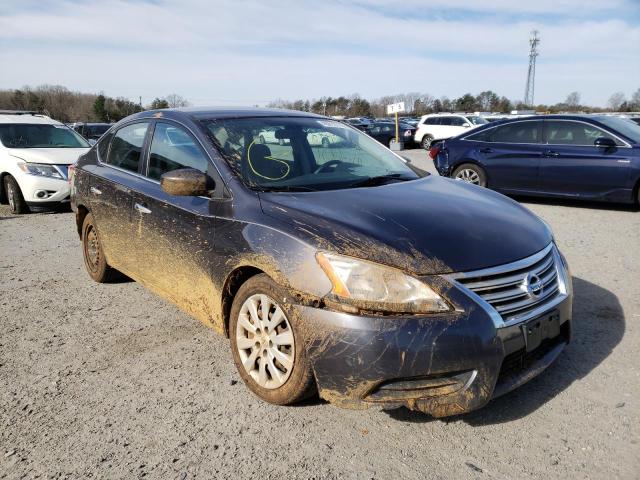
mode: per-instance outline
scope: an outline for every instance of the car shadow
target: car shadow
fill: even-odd
[[[536,378],[512,392],[492,401],[484,407],[468,414],[441,419],[447,423],[461,421],[473,426],[479,426],[497,424],[513,421],[532,413],[566,389],[574,382],[586,376],[606,359],[623,337],[625,330],[625,316],[619,301],[615,294],[599,286],[582,279],[573,277],[574,294],[572,328],[572,340],[554,364]],[[402,408],[385,412],[392,418],[404,422],[422,423],[437,420],[429,415]]]
[[[633,204],[615,203],[590,201],[586,200],[577,200],[546,197],[532,197],[517,195],[508,195],[513,199],[521,203],[527,203],[543,205],[551,205],[565,207],[570,207],[597,210],[611,210],[635,212],[639,210],[638,206]]]

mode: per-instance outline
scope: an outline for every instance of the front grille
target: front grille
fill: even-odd
[[[550,304],[562,294],[564,289],[559,271],[560,266],[554,245],[550,244],[547,248],[532,256],[516,262],[498,267],[456,275],[455,280],[460,284],[477,295],[494,308],[502,318],[505,323],[513,323],[524,320],[532,316],[545,306]]]

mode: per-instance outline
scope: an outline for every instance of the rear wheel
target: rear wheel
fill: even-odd
[[[314,393],[314,384],[312,370],[308,361],[302,337],[298,329],[298,321],[289,307],[279,300],[285,297],[279,286],[268,275],[260,274],[251,278],[240,287],[234,299],[230,316],[229,335],[234,362],[242,379],[251,391],[267,402],[280,405],[287,405],[300,401]]]
[[[105,283],[110,282],[118,278],[119,272],[108,265],[105,257],[100,239],[92,214],[88,213],[84,219],[82,229],[82,240],[83,256],[86,269],[92,279],[99,283]]]
[[[423,149],[428,150],[429,149],[434,138],[432,138],[434,137],[426,133],[423,138],[421,142],[422,148],[425,148]]]
[[[20,188],[15,179],[12,176],[8,175],[4,179],[4,186],[8,202],[12,213],[17,214],[25,214],[31,212],[25,201]]]
[[[462,181],[483,187],[487,186],[486,174],[484,170],[476,164],[467,163],[461,165],[453,171],[452,177],[456,180]]]

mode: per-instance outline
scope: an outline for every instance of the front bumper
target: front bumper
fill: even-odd
[[[461,288],[454,286],[446,293],[453,304],[464,306],[463,311],[445,315],[403,316],[360,316],[298,305],[296,315],[304,324],[307,351],[315,373],[320,396],[330,402],[346,408],[366,408],[374,406],[389,408],[403,406],[439,417],[461,414],[482,407],[493,398],[516,388],[537,375],[552,363],[569,341],[572,304],[571,293],[544,313],[558,315],[559,334],[544,341],[534,351],[526,352],[524,335],[520,324],[500,327],[495,325],[495,316],[475,303]]]
[[[32,175],[24,173],[16,177],[26,203],[31,207],[46,207],[69,201],[70,187],[67,179],[61,179]],[[46,196],[39,197],[35,195],[39,192],[46,192]]]

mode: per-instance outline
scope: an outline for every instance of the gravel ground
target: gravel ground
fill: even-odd
[[[640,212],[622,207],[525,201],[525,205],[552,225],[559,244],[571,264],[575,289],[573,342],[550,369],[529,384],[469,415],[441,420],[400,409],[392,412],[342,410],[315,399],[297,407],[277,407],[260,402],[245,389],[233,367],[228,342],[134,282],[106,285],[92,283],[85,271],[71,213],[40,214],[16,217],[0,206],[0,457],[0,478],[147,478],[178,479],[228,477],[263,478],[639,478],[640,474],[640,372],[640,286]],[[422,150],[405,152],[417,164],[431,169]]]

